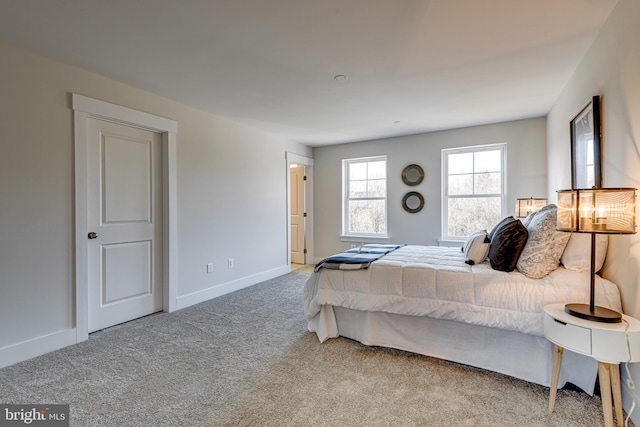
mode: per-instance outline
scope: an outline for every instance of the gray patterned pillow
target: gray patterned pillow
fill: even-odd
[[[525,246],[517,262],[516,268],[527,277],[537,279],[544,277],[553,271],[558,267],[562,255],[571,235],[570,233],[562,232],[556,230],[557,222],[557,209],[556,205],[552,204],[535,213],[527,227],[529,237]]]

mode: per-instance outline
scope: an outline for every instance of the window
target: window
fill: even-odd
[[[442,150],[442,171],[443,175],[442,206],[442,240],[462,240],[477,231],[485,229],[489,230],[506,215],[506,143],[489,145]]]
[[[343,221],[342,230],[343,236],[383,238],[387,237],[387,218],[386,156],[379,156],[366,158],[348,159],[343,160]]]

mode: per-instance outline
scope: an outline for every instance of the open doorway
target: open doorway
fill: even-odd
[[[313,249],[312,186],[313,159],[287,152],[287,187],[288,191],[287,228],[289,236],[287,254],[289,264],[292,270],[307,264],[314,264]]]
[[[290,250],[291,264],[293,269],[294,264],[306,264],[306,256],[307,250],[305,242],[306,238],[306,221],[307,213],[305,207],[305,182],[307,178],[305,174],[305,165],[291,164],[290,167]]]

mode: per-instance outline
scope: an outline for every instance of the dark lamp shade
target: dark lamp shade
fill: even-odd
[[[516,200],[516,207],[515,211],[516,217],[522,218],[526,217],[530,214],[541,209],[547,205],[547,198],[520,198]]]
[[[593,189],[558,190],[557,231],[612,234],[632,234],[636,232],[635,214],[636,210],[636,188],[601,188]]]

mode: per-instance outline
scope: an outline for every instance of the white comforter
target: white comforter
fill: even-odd
[[[550,303],[589,302],[589,272],[581,273],[568,270],[561,266],[543,279],[530,279],[516,271],[509,273],[493,270],[487,262],[471,266],[464,263],[464,257],[459,248],[415,246],[405,246],[372,263],[368,269],[350,271],[322,269],[312,274],[304,288],[305,315],[310,322],[319,314],[323,306],[336,306],[365,311],[379,311],[412,316],[424,316],[516,331],[543,336],[543,307]],[[596,304],[622,312],[618,286],[596,275]]]

